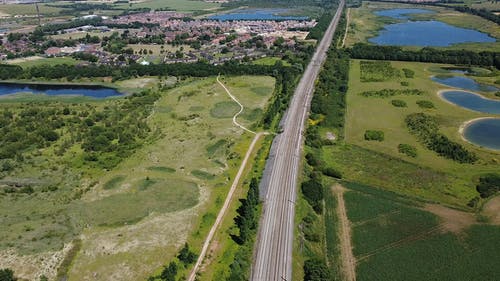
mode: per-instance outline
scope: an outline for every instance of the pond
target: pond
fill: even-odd
[[[43,94],[54,96],[82,96],[96,98],[104,98],[116,96],[122,96],[122,93],[118,92],[116,89],[107,87],[92,85],[76,85],[42,84],[32,84],[10,83],[0,83],[0,96],[16,94],[20,93]]]
[[[500,150],[500,118],[483,118],[481,119],[473,120],[468,123],[463,130],[462,134],[465,139],[474,144],[491,149]]]
[[[310,18],[303,16],[290,16],[280,15],[280,14],[289,11],[286,9],[246,9],[231,13],[214,15],[207,18],[209,19],[223,21],[248,20],[307,20]]]
[[[496,39],[476,30],[456,27],[440,21],[431,20],[421,21],[409,21],[405,15],[409,14],[428,13],[432,13],[432,11],[417,9],[394,9],[390,10],[384,10],[375,12],[376,15],[387,16],[401,20],[405,22],[394,23],[385,25],[383,30],[380,31],[378,36],[368,39],[369,42],[380,45],[415,46],[427,47],[425,46],[442,47],[449,46],[454,44],[463,43],[475,43],[496,42]]]
[[[472,79],[467,77],[459,76],[433,76],[431,79],[436,82],[447,86],[459,88],[474,91],[495,92],[500,90],[500,89],[494,86],[479,83]]]
[[[446,100],[454,104],[470,110],[476,111],[484,113],[495,114],[500,114],[500,100],[494,100],[485,98],[477,94],[472,93],[464,91],[459,91],[452,90],[448,91],[444,91],[440,93],[441,97]]]

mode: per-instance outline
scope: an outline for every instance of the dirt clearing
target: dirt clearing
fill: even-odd
[[[456,210],[439,205],[435,204],[425,204],[424,210],[428,211],[438,216],[442,221],[442,226],[444,231],[449,231],[455,233],[459,233],[471,226],[473,224],[477,223],[475,216],[471,213]]]
[[[497,196],[486,203],[483,208],[482,214],[488,218],[491,224],[500,225],[500,196]]]

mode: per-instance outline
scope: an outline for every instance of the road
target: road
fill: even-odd
[[[292,253],[295,207],[298,174],[300,170],[301,156],[305,123],[307,119],[315,81],[326,57],[326,53],[329,48],[345,2],[341,0],[335,15],[317,48],[298,85],[282,123],[283,132],[275,138],[271,154],[266,169],[268,174],[261,184],[261,189],[265,190],[263,213],[259,227],[250,281],[257,281],[292,280]]]

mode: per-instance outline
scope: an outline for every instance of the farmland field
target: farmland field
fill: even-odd
[[[403,199],[393,194],[357,184],[345,183],[349,191],[344,194],[346,203],[347,213],[352,225],[354,252],[357,262],[357,280],[494,280],[500,273],[496,263],[500,258],[499,252],[495,250],[500,246],[498,239],[500,232],[500,226],[477,222],[472,214],[462,212],[435,205],[423,205]]]
[[[208,3],[203,1],[197,0],[148,0],[138,3],[134,3],[129,6],[129,4],[122,4],[117,6],[124,9],[130,8],[141,8],[162,9],[166,9],[175,10],[181,12],[191,12],[203,10],[215,10],[221,6],[217,3]]]
[[[34,164],[7,176],[4,181],[29,181],[36,185],[33,193],[19,194],[0,193],[1,211],[9,226],[1,229],[0,266],[13,268],[16,273],[30,278],[42,273],[52,279],[56,273],[55,265],[64,257],[74,257],[67,262],[68,266],[59,270],[58,276],[67,276],[69,280],[89,280],[96,276],[113,276],[118,280],[132,280],[145,279],[175,255],[194,229],[198,229],[196,239],[190,237],[190,242],[196,250],[214,218],[207,214],[216,213],[251,139],[232,123],[231,117],[215,118],[209,113],[217,104],[231,101],[224,91],[216,82],[215,77],[200,79],[183,81],[176,87],[163,93],[152,109],[147,121],[153,137],[145,139],[143,146],[113,169],[107,170],[88,167],[79,155],[81,148],[72,146],[62,157],[56,157],[53,148],[34,153]],[[240,76],[223,78],[225,83],[245,107],[245,111],[252,112],[256,118],[241,120],[250,127],[258,119],[274,89],[274,80],[270,77]],[[44,181],[48,179],[62,182],[59,189],[42,192],[36,186],[38,178]],[[114,100],[94,102],[86,101],[97,109],[113,106]],[[150,82],[136,79],[131,81],[119,81],[123,88]],[[56,162],[69,166],[64,173],[58,170]],[[91,106],[74,104],[76,110],[82,110]],[[43,164],[50,157],[54,163]],[[251,90],[258,87],[267,89],[257,91]]]

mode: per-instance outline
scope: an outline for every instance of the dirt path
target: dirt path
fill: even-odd
[[[340,244],[342,263],[343,279],[347,281],[356,281],[356,271],[355,273],[356,261],[352,253],[351,234],[350,223],[347,216],[343,194],[345,190],[341,185],[336,185],[332,187],[332,190],[337,197],[338,204],[337,211],[338,216],[340,221]]]
[[[349,24],[349,20],[350,8],[347,8],[346,15],[346,27],[341,47],[345,47],[345,43],[348,31]]]
[[[484,215],[489,219],[492,224],[496,225],[500,225],[500,196],[491,199],[484,205],[483,210],[483,215]]]
[[[216,219],[207,236],[205,240],[200,254],[189,276],[188,281],[194,281],[197,273],[206,255],[209,248],[211,242],[219,226],[224,218],[224,216],[232,200],[233,195],[239,183],[248,161],[254,149],[256,144],[260,137],[267,133],[262,132],[258,132],[255,136],[252,141],[241,164],[228,193],[222,208],[219,212]]]
[[[245,127],[239,123],[237,121],[237,117],[241,114],[244,109],[243,105],[234,97],[226,87],[219,79],[220,75],[218,75],[216,79],[217,79],[217,81],[224,89],[229,96],[234,101],[240,106],[240,110],[233,116],[233,124],[250,133],[255,134],[257,133]]]

